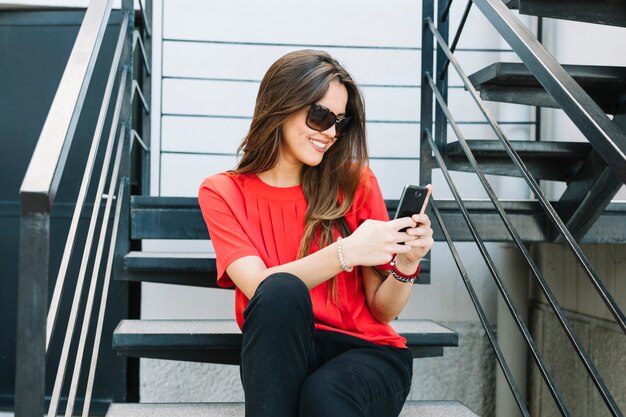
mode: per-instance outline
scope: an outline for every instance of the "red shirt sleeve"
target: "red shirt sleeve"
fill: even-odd
[[[356,209],[357,221],[357,226],[368,219],[388,221],[389,217],[385,202],[376,177],[369,167],[366,167],[359,187],[355,196],[354,205]]]
[[[217,282],[220,287],[231,287],[235,285],[226,272],[226,268],[234,261],[245,256],[260,256],[258,251],[245,231],[246,227],[242,224],[245,220],[235,214],[244,212],[244,200],[240,189],[230,177],[224,174],[218,174],[204,180],[199,190],[198,199],[202,214],[207,226],[216,255],[217,273]]]
[[[363,173],[360,185],[357,190],[353,204],[356,217],[356,228],[367,219],[385,221],[389,221],[389,216],[385,202],[377,179],[369,167],[365,167]],[[378,269],[389,270],[391,267],[389,263],[377,266]]]

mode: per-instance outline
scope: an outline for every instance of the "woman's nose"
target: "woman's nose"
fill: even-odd
[[[322,134],[323,134],[330,137],[331,138],[336,138],[337,133],[336,128],[336,124],[332,124],[328,129],[322,132]]]

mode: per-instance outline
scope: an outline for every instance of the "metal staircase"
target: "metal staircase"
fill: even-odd
[[[604,383],[529,252],[528,243],[565,240],[624,332],[626,328],[625,316],[582,251],[578,243],[626,242],[626,204],[610,202],[626,179],[626,70],[620,67],[560,66],[507,7],[515,7],[524,13],[625,26],[626,11],[614,2],[569,1],[577,7],[566,12],[559,1],[470,0],[465,13],[475,4],[523,60],[524,64],[498,63],[467,76],[455,58],[453,51],[464,26],[459,27],[455,41],[448,46],[450,1],[423,0],[421,139],[420,183],[430,183],[433,169],[441,169],[456,199],[432,201],[431,212],[436,241],[447,241],[464,283],[522,415],[530,415],[455,246],[456,241],[475,241],[562,415],[571,414],[484,243],[498,241],[514,242],[522,253],[554,312],[612,415],[621,416],[620,406]],[[143,47],[150,35],[151,2],[141,6],[144,26],[135,31],[132,1],[123,0],[122,10],[125,17],[116,60],[112,63],[111,89],[119,73],[119,106],[110,130],[121,130],[111,176],[99,186],[94,207],[104,207],[105,216],[96,213],[86,241],[74,245],[75,227],[71,232],[63,259],[71,257],[74,247],[84,247],[84,269],[92,268],[95,281],[101,261],[105,272],[99,295],[90,289],[88,308],[99,298],[101,306],[97,322],[102,323],[110,279],[132,286],[142,282],[217,288],[215,258],[207,253],[143,252],[141,239],[207,239],[206,228],[195,198],[147,197],[148,185],[150,49]],[[32,360],[28,366],[18,366],[16,389],[16,417],[43,415],[45,389],[41,374],[46,373],[46,349],[53,331],[62,290],[56,290],[48,313],[46,288],[49,272],[37,258],[45,259],[50,236],[45,226],[73,134],[73,124],[80,113],[80,88],[59,91],[74,93],[71,111],[54,102],[46,125],[66,121],[61,130],[44,129],[22,188],[22,231],[19,306],[18,361]],[[113,334],[103,334],[99,324],[95,341],[110,339],[119,356],[152,358],[237,365],[240,357],[241,333],[233,320],[138,320],[138,298],[131,298],[130,318],[121,321]],[[588,138],[589,143],[509,141],[482,100],[489,100],[563,109]],[[500,140],[466,139],[447,106],[447,72],[455,70]],[[429,320],[396,320],[392,325],[406,337],[415,359],[444,355],[444,349],[459,345],[458,333]],[[242,403],[170,404],[115,403],[109,408],[107,416],[243,416]],[[515,176],[525,179],[537,199],[500,202],[484,174]],[[408,401],[401,416],[474,416],[473,412],[457,401]],[[491,201],[461,199],[449,171],[476,172]],[[550,203],[537,183],[542,180],[563,181],[569,186],[560,201]],[[68,355],[60,363],[48,416],[57,415]],[[86,14],[104,23],[110,11],[110,1],[93,1]],[[69,321],[64,349],[69,351],[82,291],[81,280],[74,295],[75,308]],[[97,56],[100,35],[96,32],[88,39],[79,37],[76,48]],[[71,415],[81,365],[78,360],[67,404],[67,415]],[[43,162],[40,154],[52,146],[57,149],[52,162]],[[96,371],[99,342],[94,344],[90,374]],[[95,262],[89,262],[96,232],[100,237]],[[136,384],[138,368],[131,358],[128,367]],[[447,128],[451,127],[459,141],[447,143]],[[76,205],[78,219],[85,197],[82,191]],[[389,199],[386,207],[392,213],[399,202]],[[107,155],[110,160],[115,138],[111,135]],[[89,381],[83,409],[89,411]],[[66,75],[79,64],[70,58]],[[88,160],[84,181],[88,185],[91,173]],[[48,173],[38,173],[37,165],[51,167]],[[146,69],[133,79],[133,68]],[[90,312],[85,314],[84,322],[90,322]],[[420,283],[429,285],[429,276]],[[38,182],[41,174],[48,180]],[[226,289],[223,296],[233,297]]]

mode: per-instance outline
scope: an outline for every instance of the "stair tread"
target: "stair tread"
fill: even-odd
[[[140,403],[133,404],[111,404],[105,417],[232,417],[240,417],[244,415],[244,403],[160,403],[156,404]],[[458,401],[437,400],[435,401],[406,401],[402,411],[400,417],[473,417],[478,415]]]
[[[626,27],[626,14],[623,6],[623,2],[611,0],[570,0],[565,8],[561,1],[536,0],[504,0],[504,3],[511,9],[519,9],[520,14],[566,20],[570,20],[615,26]]]
[[[113,338],[115,347],[128,349],[152,346],[157,347],[208,347],[214,346],[225,347],[241,347],[241,332],[234,320],[122,320],[115,330]],[[391,324],[398,333],[407,338],[407,344],[414,346],[458,346],[458,335],[455,331],[433,321],[429,320],[394,320]]]
[[[163,252],[131,251],[124,256],[124,265],[129,270],[188,270],[207,271],[216,272],[215,253],[209,252]]]
[[[182,212],[173,207],[166,215],[162,213],[154,218],[149,212],[141,215],[147,217],[155,234],[154,238],[163,239],[173,239],[182,238],[178,231],[197,221],[185,215],[187,207],[195,210],[201,218],[197,198],[189,197],[131,197],[134,201],[142,204],[132,209],[142,211],[155,206],[165,207],[174,203],[185,208]],[[548,221],[537,200],[502,200],[505,211],[517,213],[518,218],[513,220],[524,241],[533,242],[544,241],[548,238],[543,227]],[[618,243],[626,240],[626,230],[623,226],[621,217],[626,210],[626,202],[613,201],[608,207],[595,225],[583,238],[582,243]],[[116,275],[116,279],[124,280],[158,282],[209,287],[215,287],[215,277],[204,271],[189,272],[185,271],[144,272],[140,271],[122,271],[122,274]],[[510,235],[500,223],[499,217],[490,201],[483,199],[465,199],[464,203],[469,212],[476,216],[478,230],[485,241],[511,241]],[[457,203],[452,199],[438,199],[433,200],[439,209],[455,240],[473,242],[473,238],[459,212]],[[197,234],[189,238],[196,239],[206,239],[206,225],[201,225],[205,230],[198,229]],[[434,222],[434,238],[438,241],[444,240],[438,225]],[[394,212],[398,204],[397,200],[386,200],[388,209]],[[454,163],[465,164],[460,158],[448,158]],[[171,225],[167,232],[159,228],[161,224]],[[560,163],[546,165],[558,167],[568,164]],[[144,252],[140,252],[133,256],[140,257]],[[179,262],[187,262],[184,258]]]
[[[476,86],[487,84],[531,86],[542,87],[530,70],[522,63],[496,62],[476,72],[469,77],[472,83]],[[626,88],[626,67],[612,66],[572,65],[563,65],[564,69],[583,86],[587,85],[602,86],[606,88],[617,89],[622,90]]]
[[[561,108],[560,104],[548,93],[524,64],[500,62],[488,66],[472,74],[469,78],[484,100],[553,108]],[[607,114],[617,114],[623,111],[623,98],[626,93],[626,68],[611,66],[563,65],[563,67],[597,104]]]
[[[511,145],[521,156],[525,156],[537,158],[585,158],[591,149],[591,145],[586,142],[563,142],[541,141],[510,141]],[[478,139],[466,141],[468,145],[475,155],[492,156],[507,155],[503,144],[498,140],[485,140]],[[455,141],[447,144],[447,151],[446,155],[454,157],[459,156],[466,157],[459,142]]]

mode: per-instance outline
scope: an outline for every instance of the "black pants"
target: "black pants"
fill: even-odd
[[[279,273],[270,276],[261,283],[244,313],[241,377],[245,395],[246,417],[350,417],[355,416],[398,417],[410,388],[412,373],[412,356],[408,349],[379,345],[354,337],[336,332],[315,330],[309,290],[299,278],[291,274]]]

